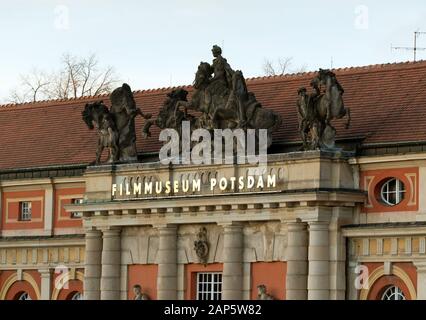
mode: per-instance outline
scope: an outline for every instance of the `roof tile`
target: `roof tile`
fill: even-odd
[[[399,142],[406,141],[426,141],[426,115],[424,111],[426,104],[426,61],[411,63],[386,64],[334,70],[345,91],[344,99],[346,107],[351,108],[352,120],[351,126],[347,131],[344,127],[345,120],[336,120],[335,124],[339,138],[367,136],[365,143]],[[81,119],[81,112],[87,102],[103,99],[108,106],[109,102],[107,94],[98,96],[64,100],[44,101],[14,105],[0,106],[0,169],[88,163],[94,160],[97,137],[95,130],[90,131]],[[249,90],[253,91],[263,106],[279,112],[283,118],[283,125],[274,135],[274,141],[283,142],[294,142],[300,140],[297,128],[297,114],[295,105],[298,87],[307,86],[315,73],[309,72],[279,76],[246,79]],[[134,94],[137,105],[145,112],[156,115],[165,98],[165,94],[174,88],[136,90]],[[143,120],[139,116],[136,121],[138,150],[144,152],[157,152],[160,145],[158,139],[159,129],[154,127],[150,138],[142,139]],[[191,86],[184,86],[187,90],[191,90]]]

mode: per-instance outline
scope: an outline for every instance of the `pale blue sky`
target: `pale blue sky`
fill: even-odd
[[[412,60],[412,53],[403,51],[390,52],[390,45],[412,46],[413,32],[417,30],[426,31],[426,2],[422,0],[397,1],[371,0],[358,1],[352,0],[291,1],[269,0],[208,0],[145,1],[127,0],[60,1],[0,0],[0,37],[1,45],[0,98],[2,102],[16,84],[20,74],[25,73],[33,67],[50,70],[58,66],[62,53],[67,52],[77,55],[97,54],[102,64],[114,66],[121,79],[129,83],[134,90],[175,85],[190,84],[199,61],[211,61],[211,45],[216,44],[223,46],[224,54],[234,69],[241,69],[246,77],[263,75],[262,66],[265,58],[293,57],[292,67],[297,68],[304,65],[310,70],[330,66],[331,56],[335,67],[355,66],[390,62]],[[426,35],[418,38],[418,45],[426,48]],[[426,52],[419,52],[418,59],[426,59]],[[368,7],[368,18],[364,9]]]

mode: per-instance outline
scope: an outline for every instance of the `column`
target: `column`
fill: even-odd
[[[158,300],[177,300],[177,226],[173,225],[167,225],[158,227],[159,235],[159,247],[157,255],[158,270],[157,283],[157,296]]]
[[[101,295],[101,300],[120,300],[120,284],[121,250],[121,236],[120,238],[121,229],[117,228],[112,228],[103,230],[102,266],[102,274],[100,283]]]
[[[287,237],[288,237],[286,254],[287,258],[286,289],[286,300],[305,300],[308,298],[307,285],[308,263],[308,236],[306,223],[298,222],[291,222],[287,224]]]
[[[0,221],[3,221],[2,212],[3,214],[2,206],[2,202],[3,196],[2,198],[2,193],[1,180],[0,183]],[[0,227],[0,236],[2,236],[2,231]]]
[[[37,271],[39,271],[41,278],[41,287],[40,285],[41,293],[41,300],[50,300],[51,296],[51,274],[49,269],[41,269]]]
[[[308,287],[308,300],[329,300],[330,296],[329,261],[329,222],[309,222],[309,245],[308,254],[309,264]]]
[[[426,261],[421,261],[417,262],[414,262],[415,267],[416,265],[417,271],[417,300],[426,300]]]
[[[44,227],[45,235],[52,235],[53,233],[53,223],[54,201],[54,192],[53,183],[52,183],[47,186],[45,190],[44,209]]]
[[[346,299],[349,300],[358,300],[358,290],[356,286],[357,283],[358,285],[357,276],[358,278],[357,269],[358,265],[357,261],[349,260],[347,268],[347,273],[348,285],[346,289]]]
[[[244,246],[243,239],[243,224],[230,224],[228,225],[224,225],[223,266],[222,287],[222,300],[243,300],[243,250]]]
[[[101,231],[97,230],[87,230],[85,236],[85,260],[84,283],[84,296],[86,300],[100,300],[100,289],[101,267],[102,241],[102,235]]]

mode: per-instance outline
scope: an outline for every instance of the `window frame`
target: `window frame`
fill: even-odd
[[[18,300],[32,300],[28,292],[24,291],[26,292],[22,292],[17,299]]]
[[[222,295],[223,273],[221,272],[196,272],[196,300],[213,301],[219,301],[222,299]],[[202,286],[203,290],[200,290],[200,286]],[[219,288],[219,290],[216,290],[215,286]],[[200,278],[205,277],[202,279]]]
[[[388,286],[390,287],[385,288],[381,296],[381,300],[384,301],[397,301],[406,300],[406,297],[402,289],[399,287],[395,285]],[[400,297],[403,299],[395,299],[395,297]]]
[[[71,212],[70,215],[70,219],[81,219],[83,216],[83,212]],[[84,198],[72,198],[71,200],[71,204],[82,204],[84,202]]]
[[[32,202],[30,201],[20,201],[19,204],[19,221],[31,221],[32,219]],[[27,205],[26,207],[25,209],[25,205]]]
[[[393,207],[400,204],[405,198],[406,190],[404,182],[398,178],[392,177],[393,178],[388,178],[384,180],[381,185],[380,190],[380,199],[382,203],[388,206]],[[395,187],[394,191],[390,191],[389,187],[392,182],[395,182]],[[395,203],[390,202],[390,195],[395,195]]]
[[[77,291],[78,292],[74,292],[73,295],[72,295],[70,300],[85,300],[83,299],[83,295],[82,293]]]

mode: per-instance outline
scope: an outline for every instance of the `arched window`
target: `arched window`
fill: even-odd
[[[27,292],[23,292],[19,294],[17,298],[17,300],[32,300],[28,293]]]
[[[406,192],[404,184],[401,180],[394,178],[390,178],[384,182],[381,188],[380,197],[381,195],[381,201],[387,205],[392,206],[394,206],[398,204],[403,201],[405,192]]]
[[[389,286],[384,292],[382,296],[382,300],[406,300],[405,296],[401,289],[399,287],[395,286]]]
[[[69,293],[68,294],[65,298],[67,300],[84,300],[83,295],[81,292],[77,291],[73,291]]]
[[[83,300],[83,296],[80,292],[76,292],[72,295],[71,300]]]

